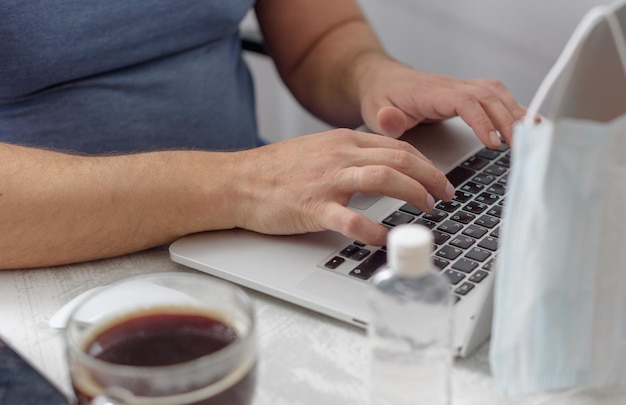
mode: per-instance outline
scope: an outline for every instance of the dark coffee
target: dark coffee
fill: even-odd
[[[87,353],[95,357],[110,363],[135,366],[163,366],[182,363],[213,353],[223,348],[237,339],[237,333],[232,327],[219,320],[196,314],[172,313],[155,313],[125,320],[112,326],[101,333],[87,346]]]
[[[232,326],[210,314],[180,311],[170,312],[153,311],[135,314],[111,323],[89,341],[84,350],[93,357],[114,364],[145,367],[171,366],[191,361],[218,351],[238,340],[238,333]],[[241,375],[240,379],[220,392],[208,398],[201,396],[186,404],[203,405],[246,405],[251,403],[255,380],[255,364]],[[164,396],[180,394],[182,392],[166,392],[156,395],[152,392],[143,392],[135,387],[126,387],[138,396]],[[191,383],[183,392],[190,392],[202,390],[203,386],[196,383]],[[94,382],[107,385],[97,374],[92,376]],[[90,402],[85,397],[80,398],[82,404]],[[80,387],[76,387],[80,397]]]

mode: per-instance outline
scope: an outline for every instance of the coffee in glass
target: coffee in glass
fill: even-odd
[[[66,329],[67,350],[73,386],[80,404],[98,404],[209,405],[249,405],[252,400],[256,378],[257,349],[255,335],[254,316],[250,300],[242,290],[229,283],[208,276],[183,273],[157,273],[133,278],[111,285],[86,298],[73,313]]]

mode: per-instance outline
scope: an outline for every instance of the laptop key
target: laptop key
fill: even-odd
[[[436,225],[436,223],[432,221],[430,221],[421,217],[415,221],[415,223],[423,225],[431,229],[435,227]]]
[[[404,205],[399,208],[399,210],[407,213],[412,214],[416,216],[422,213],[423,212],[411,204],[409,203],[405,203]]]
[[[486,159],[492,160],[500,156],[500,151],[486,148],[485,148],[475,154],[476,155]]]
[[[496,177],[492,175],[481,173],[473,177],[472,181],[478,183],[485,185],[488,185],[495,181]]]
[[[485,264],[484,264],[482,268],[485,270],[490,271],[492,271],[495,264],[495,258],[493,258],[490,260]]]
[[[434,256],[433,259],[433,264],[440,270],[442,270],[449,265],[450,262],[444,259]]]
[[[470,237],[466,236],[456,236],[450,243],[450,245],[463,249],[467,249],[476,242],[476,240]]]
[[[370,251],[366,249],[360,249],[352,255],[351,254],[350,258],[356,261],[360,261],[362,260],[370,254]]]
[[[349,274],[352,276],[365,280],[369,279],[379,268],[386,264],[387,258],[386,252],[382,250],[377,250],[368,258],[354,268]]]
[[[475,262],[464,258],[460,258],[457,262],[456,261],[452,267],[453,269],[461,271],[468,274],[478,267],[478,263]]]
[[[455,293],[461,295],[465,295],[471,291],[474,287],[474,285],[473,284],[468,282],[464,282],[460,287],[455,290]]]
[[[477,217],[475,215],[465,211],[459,211],[452,215],[451,219],[458,222],[463,224],[467,224],[469,223]]]
[[[482,184],[473,182],[469,182],[467,183],[461,187],[461,190],[469,192],[473,194],[475,194],[483,190],[485,186]]]
[[[432,230],[435,245],[441,245],[447,241],[451,236],[445,233],[436,230]]]
[[[413,221],[415,217],[411,215],[399,211],[395,211],[382,221],[382,223],[387,225],[394,226],[405,224],[409,223]]]
[[[345,248],[339,253],[340,256],[349,257],[359,250],[359,247],[354,245],[350,245]]]
[[[510,167],[510,157],[506,156],[504,156],[496,161],[495,163],[498,165],[508,168]]]
[[[463,210],[469,212],[476,214],[480,214],[488,208],[488,205],[485,204],[480,202],[475,201],[471,201],[463,207]]]
[[[461,249],[446,245],[441,248],[436,254],[436,255],[444,258],[449,260],[453,260],[457,258],[457,257],[464,252]]]
[[[481,241],[478,246],[492,251],[496,251],[497,247],[498,239],[491,237],[487,237]]]
[[[498,205],[495,205],[486,212],[489,215],[499,218],[501,218],[502,212],[502,206]]]
[[[497,202],[500,198],[500,195],[484,192],[480,194],[475,198],[475,201],[490,205]]]
[[[491,185],[487,190],[488,193],[497,194],[501,196],[505,194],[505,191],[506,189],[504,185],[498,183],[494,183],[496,184]]]
[[[323,265],[326,267],[330,269],[335,269],[340,265],[345,262],[345,259],[337,256],[336,256]]]
[[[470,224],[467,228],[463,230],[462,234],[478,239],[485,235],[488,231],[488,229],[482,227],[474,224]]]
[[[489,273],[485,271],[481,270],[479,270],[470,276],[469,281],[471,281],[475,283],[479,283],[488,276]]]
[[[446,212],[433,208],[429,213],[425,213],[423,216],[424,219],[430,220],[437,223],[442,221],[448,214]]]
[[[461,205],[461,203],[457,201],[453,200],[446,202],[440,202],[440,203],[436,205],[436,208],[447,212],[453,212],[457,210]]]
[[[464,162],[462,164],[463,167],[467,167],[467,168],[475,170],[479,170],[486,166],[488,163],[489,165],[489,160],[480,157],[475,155],[471,157]]]
[[[495,226],[499,224],[500,220],[497,218],[486,215],[484,215],[477,219],[475,223],[479,225],[490,229],[495,227]]]
[[[467,252],[468,253],[464,256],[466,257],[473,260],[480,262],[482,262],[489,258],[491,254],[491,252],[487,251],[487,250],[476,247]]]
[[[474,195],[466,191],[461,190],[457,190],[455,193],[454,200],[463,203],[469,201],[473,196]]]
[[[438,230],[449,233],[450,234],[455,234],[462,230],[463,229],[463,225],[457,222],[456,222],[449,220],[445,220],[442,224],[437,227],[437,231]]]
[[[448,270],[443,273],[444,274],[448,277],[449,281],[452,285],[455,285],[459,283],[466,276],[462,273],[454,270]]]
[[[454,187],[457,187],[463,183],[468,179],[475,174],[475,171],[461,166],[458,166],[455,168],[446,175],[447,178]]]
[[[500,176],[507,172],[507,168],[502,166],[496,165],[495,164],[486,168],[485,171],[487,173],[496,176]]]

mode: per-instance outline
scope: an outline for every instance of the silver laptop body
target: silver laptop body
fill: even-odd
[[[290,236],[270,236],[239,229],[189,235],[173,243],[169,248],[172,261],[230,281],[360,327],[366,327],[369,318],[366,297],[371,282],[350,276],[347,272],[355,265],[348,260],[344,266],[347,270],[332,270],[323,266],[354,241],[330,231]],[[412,144],[433,161],[438,168],[447,173],[484,148],[469,127],[458,117],[439,124],[417,126],[402,137]],[[492,269],[488,277],[473,285],[471,293],[464,296],[454,306],[454,345],[458,356],[465,357],[490,336],[491,327],[494,274]],[[359,194],[354,196],[350,203],[351,208],[378,222],[382,221],[405,203],[399,200],[383,196],[368,196]],[[380,248],[363,245],[363,249],[373,252]]]

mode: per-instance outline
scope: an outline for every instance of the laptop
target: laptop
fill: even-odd
[[[433,259],[438,269],[448,277],[455,298],[453,342],[457,356],[467,356],[489,337],[491,329],[493,290],[493,261],[496,255],[498,230],[511,151],[505,146],[499,150],[486,149],[467,125],[458,117],[436,124],[420,125],[404,134],[402,139],[412,144],[433,161],[448,177],[457,188],[457,195],[452,203],[439,202],[431,213],[422,213],[409,204],[391,197],[356,194],[348,204],[351,208],[390,228],[401,223],[421,223],[432,229],[435,239]],[[366,296],[371,285],[372,274],[387,262],[384,247],[366,245],[331,231],[285,236],[271,236],[240,229],[195,234],[184,237],[170,245],[169,252],[173,261],[363,328],[367,326],[369,318]]]

